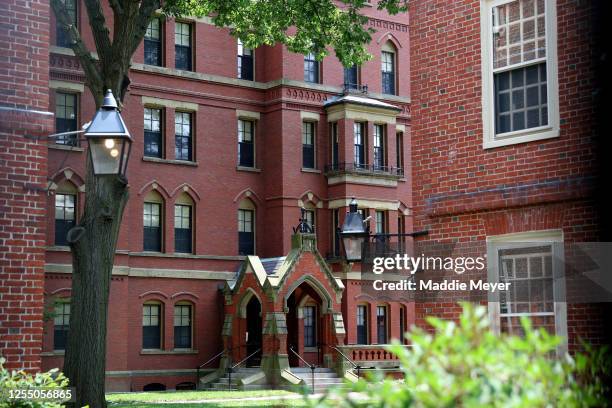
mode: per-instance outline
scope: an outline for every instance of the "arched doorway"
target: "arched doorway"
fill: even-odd
[[[246,333],[245,337],[246,343],[246,356],[249,356],[254,353],[257,353],[245,363],[249,367],[259,367],[261,362],[262,334],[262,320],[261,305],[259,300],[256,296],[252,296],[246,307]]]
[[[307,282],[302,282],[291,294],[287,299],[287,329],[288,333],[287,344],[288,348],[292,348],[305,360],[310,364],[314,364],[318,366],[322,365],[323,361],[322,356],[322,348],[324,345],[324,340],[323,333],[324,329],[323,310],[323,303],[321,297],[313,287]],[[294,353],[288,350],[289,363],[291,367],[297,367],[305,365]]]

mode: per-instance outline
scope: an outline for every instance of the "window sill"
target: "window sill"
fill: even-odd
[[[48,246],[47,245],[46,250],[51,251],[64,252],[68,252],[70,251],[70,247],[69,246],[55,245],[51,245],[53,246]]]
[[[59,150],[69,151],[78,152],[83,152],[84,148],[82,147],[66,145],[59,144],[53,143],[49,143],[47,146],[52,149]]]
[[[236,169],[238,171],[252,172],[257,173],[261,173],[262,170],[254,167],[251,167],[237,166]]]
[[[41,355],[41,357],[47,357],[64,356],[65,354],[65,350],[55,350],[47,352],[43,352],[39,355]]]
[[[188,354],[198,354],[199,352],[198,350],[190,349],[175,349],[171,350],[151,349],[142,349],[140,353],[142,355],[165,355]]]
[[[183,165],[188,166],[197,167],[198,163],[194,161],[178,160],[164,159],[151,157],[143,156],[142,161],[149,162],[167,164]]]
[[[540,131],[527,132],[520,134],[506,136],[505,138],[494,139],[485,139],[483,143],[483,148],[488,149],[519,144],[548,139],[559,137],[560,133],[558,128],[547,128]]]
[[[322,173],[321,170],[319,170],[315,168],[302,168],[301,171],[307,173],[313,173],[320,174]]]
[[[304,347],[304,351],[305,353],[318,352],[318,348],[316,347]]]

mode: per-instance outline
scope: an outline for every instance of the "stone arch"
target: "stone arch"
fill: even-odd
[[[155,179],[147,183],[139,190],[138,195],[147,195],[150,191],[155,191],[161,195],[166,200],[170,199],[171,196],[163,185],[162,185]]]
[[[255,204],[255,202],[259,203],[263,202],[262,201],[258,195],[251,189],[250,188],[246,188],[240,192],[234,197],[233,202],[236,203],[241,201],[245,199],[245,198],[250,200],[251,201]]]
[[[327,314],[333,310],[333,298],[325,287],[316,279],[309,275],[303,275],[289,286],[285,295],[283,299],[283,306],[285,311],[289,310],[288,309],[288,300],[291,295],[302,283],[306,283],[318,294],[321,299],[322,303],[322,314]]]
[[[189,195],[194,202],[200,200],[201,198],[200,194],[191,185],[187,183],[183,183],[178,186],[172,191],[171,196],[175,196],[181,190],[181,194],[185,194]]]
[[[377,44],[383,44],[383,50],[386,43],[392,43],[395,49],[394,51],[397,52],[400,48],[404,48],[403,47],[400,41],[392,32],[388,31],[379,36],[379,37],[377,41]]]
[[[245,291],[240,300],[238,304],[238,317],[247,319],[247,306],[254,296],[259,302],[261,306],[262,312],[263,314],[263,302],[259,294],[252,288],[248,287]]]
[[[298,206],[301,207],[305,207],[309,205],[310,205],[314,208],[321,208],[323,203],[323,202],[320,197],[311,191],[307,190],[302,194],[298,200]]]
[[[139,295],[139,299],[147,298],[147,300],[156,300],[169,299],[169,297],[166,293],[159,291],[148,291]]]
[[[59,184],[64,181],[68,182],[74,185],[78,191],[84,191],[85,186],[85,182],[83,178],[74,170],[70,167],[65,167],[54,174],[50,177],[49,182],[49,190],[53,191],[57,190]]]

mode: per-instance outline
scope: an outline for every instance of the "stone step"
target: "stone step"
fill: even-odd
[[[306,372],[310,373],[311,369],[307,367],[291,367],[290,370],[291,372],[296,373]],[[334,373],[335,371],[330,368],[318,367],[315,369],[315,373]]]
[[[333,372],[329,373],[325,372],[323,373],[319,372],[315,372],[314,377],[317,378],[338,378],[338,377],[335,372],[334,374]],[[291,372],[296,376],[302,378],[308,379],[312,378],[312,374],[310,373],[305,373],[301,372],[295,373],[297,372]]]

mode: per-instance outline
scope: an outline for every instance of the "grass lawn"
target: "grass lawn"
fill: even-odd
[[[120,393],[107,395],[107,400],[112,408],[136,407],[143,408],[155,407],[174,408],[217,407],[302,407],[306,405],[299,394],[281,390],[255,390],[251,391],[194,391],[162,392]],[[243,400],[246,398],[262,398],[255,400]],[[285,399],[281,397],[288,397],[291,399]],[[264,397],[273,397],[269,399]]]

